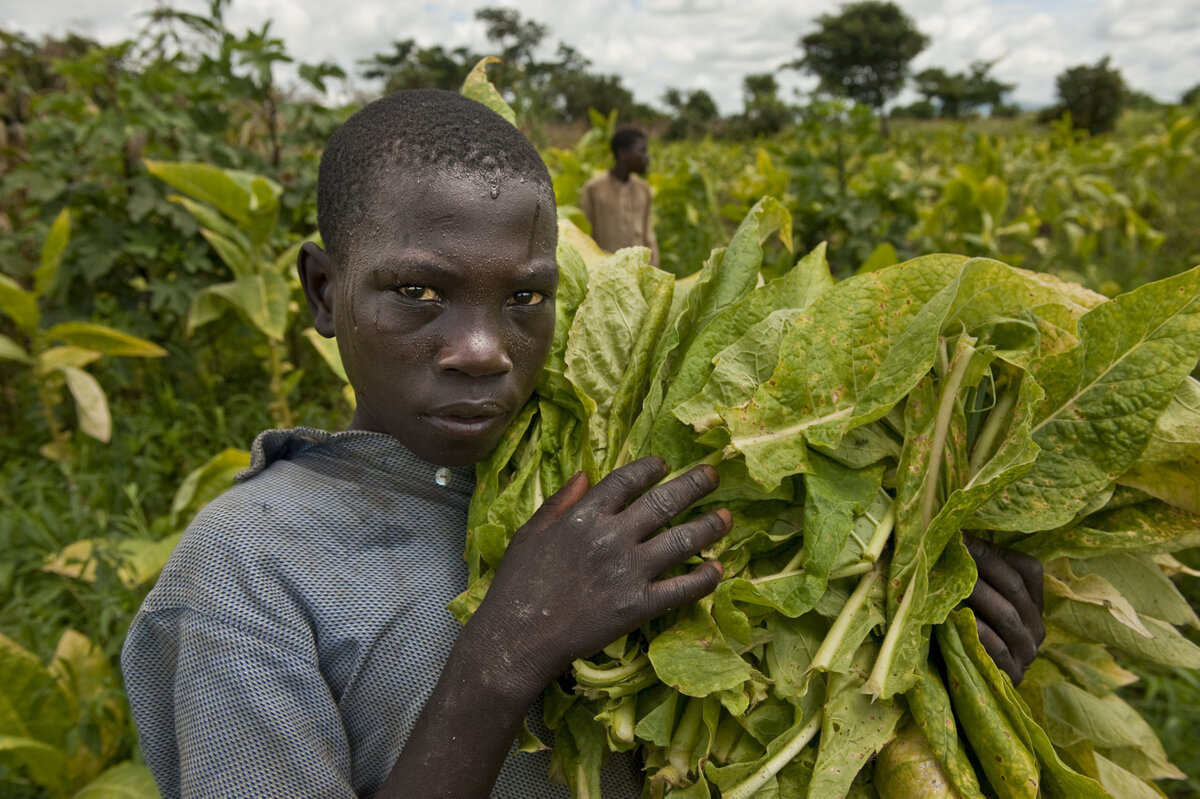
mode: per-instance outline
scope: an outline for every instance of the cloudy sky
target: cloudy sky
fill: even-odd
[[[1053,102],[1056,76],[1066,68],[1109,56],[1131,86],[1164,101],[1176,101],[1184,90],[1200,81],[1200,0],[898,0],[932,43],[912,64],[915,71],[932,65],[963,72],[972,61],[998,59],[993,75],[1017,86],[1010,98],[1030,107]],[[816,16],[837,9],[837,0],[547,0],[526,0],[508,4],[549,27],[545,55],[549,56],[560,39],[592,59],[596,71],[619,74],[638,99],[657,106],[666,87],[707,89],[725,114],[740,110],[742,76],[774,69],[799,55],[796,39],[813,29]],[[226,18],[235,31],[270,21],[291,55],[302,62],[335,61],[353,74],[356,60],[389,50],[393,40],[413,38],[422,44],[466,45],[479,52],[488,51],[482,26],[472,15],[484,0],[347,0],[332,4],[324,0],[234,0]],[[34,36],[75,31],[108,42],[131,36],[140,27],[139,12],[155,4],[147,0],[0,0],[0,27]],[[812,80],[786,69],[779,76],[786,91],[811,89]],[[174,6],[199,13],[208,6],[199,0],[175,0]],[[371,88],[357,77],[349,88]]]

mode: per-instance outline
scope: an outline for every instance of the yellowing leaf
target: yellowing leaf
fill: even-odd
[[[39,370],[44,374],[66,367],[82,368],[100,359],[103,354],[95,350],[83,348],[71,345],[61,345],[44,350],[38,356],[37,360]]]
[[[159,794],[152,774],[146,765],[125,761],[108,769],[73,795],[72,799],[159,799]]]
[[[68,388],[75,400],[79,428],[84,433],[103,442],[109,441],[111,436],[111,417],[104,391],[94,377],[89,373],[79,368],[70,366],[63,366],[58,369],[65,377]]]
[[[500,115],[511,124],[516,125],[515,113],[487,77],[486,70],[487,66],[494,63],[502,63],[500,59],[494,56],[487,56],[479,61],[464,80],[461,92],[463,96],[481,103]]]
[[[177,525],[186,520],[181,518],[184,513],[195,511],[231,486],[235,475],[249,466],[250,455],[248,451],[228,447],[188,474],[179,486],[173,499],[171,509],[172,524]]]
[[[1129,627],[1140,635],[1150,637],[1150,633],[1129,601],[1106,580],[1098,575],[1092,574],[1077,578],[1071,571],[1070,564],[1064,559],[1059,559],[1045,565],[1045,587],[1049,593],[1071,600],[1093,604],[1108,610],[1116,620]]]

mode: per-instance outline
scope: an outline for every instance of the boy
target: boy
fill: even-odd
[[[656,577],[727,533],[731,519],[725,510],[655,533],[715,487],[716,472],[704,466],[659,487],[666,465],[650,457],[621,468],[591,489],[576,475],[517,532],[483,604],[461,630],[444,606],[465,587],[463,539],[475,463],[488,454],[531,393],[549,348],[554,326],[556,215],[550,179],[538,155],[517,130],[481,105],[448,92],[418,91],[394,94],[364,108],[334,134],[321,160],[318,205],[325,250],[305,244],[297,264],[317,330],[336,339],[359,403],[350,429],[337,435],[310,429],[265,432],[254,442],[251,467],[236,486],[197,515],[135,620],[122,654],[125,678],[145,757],[164,796],[347,797],[565,797],[566,789],[547,782],[545,753],[507,758],[516,730],[551,679],[640,623],[711,592],[721,577],[721,565],[709,562],[671,579]],[[637,764],[617,755],[605,770],[605,796],[627,799],[640,795]]]
[[[592,228],[592,236],[603,249],[611,251],[630,246],[645,246],[651,250],[651,264],[659,265],[659,253],[652,220],[652,194],[649,184],[642,178],[650,162],[645,133],[633,128],[623,128],[615,133],[610,144],[615,164],[609,171],[588,181],[581,190],[580,207]]]

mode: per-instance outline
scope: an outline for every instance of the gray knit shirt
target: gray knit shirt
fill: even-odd
[[[473,467],[441,469],[419,459],[389,435],[360,431],[332,434],[308,428],[263,433],[254,442],[250,466],[235,486],[196,515],[134,620],[122,653],[122,670],[145,758],[164,797],[371,797],[382,785],[435,685],[461,627],[445,607],[466,585],[463,554],[467,507],[475,484]],[[569,796],[566,788],[547,781],[548,753],[510,754],[491,795],[510,799]],[[633,758],[617,757],[604,770],[605,799],[628,799],[642,794]]]

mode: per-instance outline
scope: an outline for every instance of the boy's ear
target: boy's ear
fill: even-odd
[[[333,265],[327,253],[319,246],[310,240],[302,245],[297,258],[297,269],[309,309],[313,317],[315,329],[325,338],[333,338],[335,334],[335,278]]]

